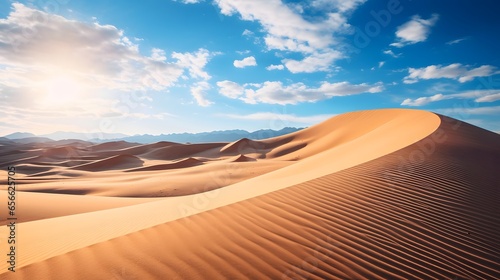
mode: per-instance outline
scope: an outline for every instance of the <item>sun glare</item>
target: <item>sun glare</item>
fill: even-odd
[[[59,107],[67,105],[71,105],[78,101],[82,88],[81,84],[77,80],[72,77],[65,75],[60,75],[51,78],[46,81],[45,86],[45,92],[44,96],[42,100],[45,105],[49,107]]]

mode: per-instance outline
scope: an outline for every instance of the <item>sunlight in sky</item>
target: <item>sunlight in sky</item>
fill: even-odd
[[[45,91],[42,98],[42,104],[48,107],[56,109],[59,108],[77,103],[81,97],[82,85],[70,76],[66,75],[59,75],[52,77],[45,82]]]

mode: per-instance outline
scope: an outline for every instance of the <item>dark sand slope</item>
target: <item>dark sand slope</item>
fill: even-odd
[[[300,184],[176,221],[166,223],[61,255],[23,267],[17,272],[0,274],[1,279],[414,279],[500,279],[500,136],[467,124],[441,116],[442,123],[437,131],[420,141],[398,151],[359,165]]]

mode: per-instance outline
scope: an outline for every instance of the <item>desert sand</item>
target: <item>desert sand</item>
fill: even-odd
[[[17,170],[17,253],[16,272],[8,271],[6,242],[0,246],[0,279],[500,279],[500,135],[451,118],[425,111],[400,109],[385,109],[347,113],[294,133],[264,140],[241,139],[232,143],[185,144],[166,142],[144,145],[122,142],[97,144],[81,141],[58,141],[42,143],[6,144],[0,147],[1,170],[0,213],[1,220],[0,239],[8,236],[6,216],[6,165],[15,165]]]

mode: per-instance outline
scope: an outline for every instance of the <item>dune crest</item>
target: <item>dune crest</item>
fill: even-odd
[[[246,156],[242,154],[239,154],[241,155],[235,157],[231,159],[231,162],[252,162],[256,161],[256,159]]]
[[[98,171],[113,170],[130,168],[134,167],[141,166],[143,162],[140,158],[132,155],[123,154],[114,156],[104,159],[93,162],[80,165],[70,168],[75,170]]]
[[[183,159],[172,163],[153,165],[151,166],[134,169],[128,170],[129,172],[142,171],[164,170],[177,169],[182,168],[186,168],[200,165],[204,163],[204,162],[195,158],[189,157],[190,158]]]

